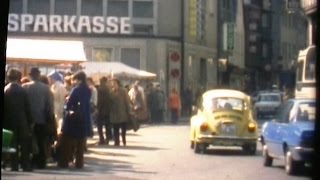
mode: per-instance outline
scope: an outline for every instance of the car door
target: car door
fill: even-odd
[[[276,130],[275,141],[277,142],[275,146],[275,154],[280,157],[284,156],[283,145],[285,138],[286,140],[289,134],[289,133],[290,113],[294,105],[294,102],[292,101],[288,101],[283,108],[282,111],[281,115],[277,118],[277,123]]]
[[[286,103],[282,104],[275,117],[276,118],[269,122],[268,121],[268,125],[265,130],[265,141],[267,144],[269,152],[275,156],[282,156],[281,151],[282,143],[282,139],[280,131],[282,131],[284,126],[288,120],[286,120],[287,115],[289,114],[289,110],[291,109],[292,103],[293,102],[289,101]]]

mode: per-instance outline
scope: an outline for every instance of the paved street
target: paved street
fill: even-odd
[[[127,147],[100,146],[96,145],[97,140],[97,136],[89,140],[89,149],[85,156],[86,163],[84,169],[80,170],[72,168],[66,170],[57,168],[54,164],[50,164],[48,169],[44,170],[36,170],[32,173],[12,172],[8,169],[2,172],[1,177],[3,179],[88,179],[167,179],[238,179],[263,179],[267,180],[274,179],[308,179],[307,172],[302,175],[291,177],[285,174],[282,161],[274,161],[274,165],[270,168],[266,168],[262,166],[261,148],[259,144],[257,155],[253,156],[244,155],[240,148],[231,148],[223,149],[219,147],[209,148],[208,154],[196,154],[190,149],[190,145],[188,137],[189,129],[189,125],[186,121],[177,125],[164,124],[162,125],[143,125],[139,131],[135,133],[131,131],[128,132],[127,143]]]

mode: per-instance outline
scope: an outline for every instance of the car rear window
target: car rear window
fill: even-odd
[[[304,103],[300,103],[298,107],[297,118],[298,121],[315,121],[315,118],[316,106],[315,102],[306,102]]]
[[[267,101],[276,102],[281,101],[280,95],[261,95],[260,97],[260,101]]]
[[[216,98],[204,100],[203,104],[205,108],[211,111],[224,110],[234,110],[243,111],[245,106],[244,100],[236,98],[232,98],[226,97],[223,98],[219,97],[221,98]]]

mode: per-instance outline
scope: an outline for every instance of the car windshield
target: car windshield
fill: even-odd
[[[243,100],[242,99],[225,97],[221,98],[220,96],[220,98],[216,98],[210,99],[204,101],[204,107],[210,110],[211,111],[228,110],[232,110],[243,111],[245,106],[245,104]]]
[[[261,101],[267,101],[276,102],[280,101],[280,96],[278,95],[261,95],[260,100]]]
[[[300,103],[298,107],[297,117],[297,121],[315,121],[315,118],[316,106],[315,102],[303,102],[305,103]]]

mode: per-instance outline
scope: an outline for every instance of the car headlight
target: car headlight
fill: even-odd
[[[200,129],[202,132],[207,131],[209,128],[208,124],[205,122],[201,124]]]
[[[256,128],[256,124],[252,122],[251,121],[248,125],[248,131],[251,133],[255,132]]]

